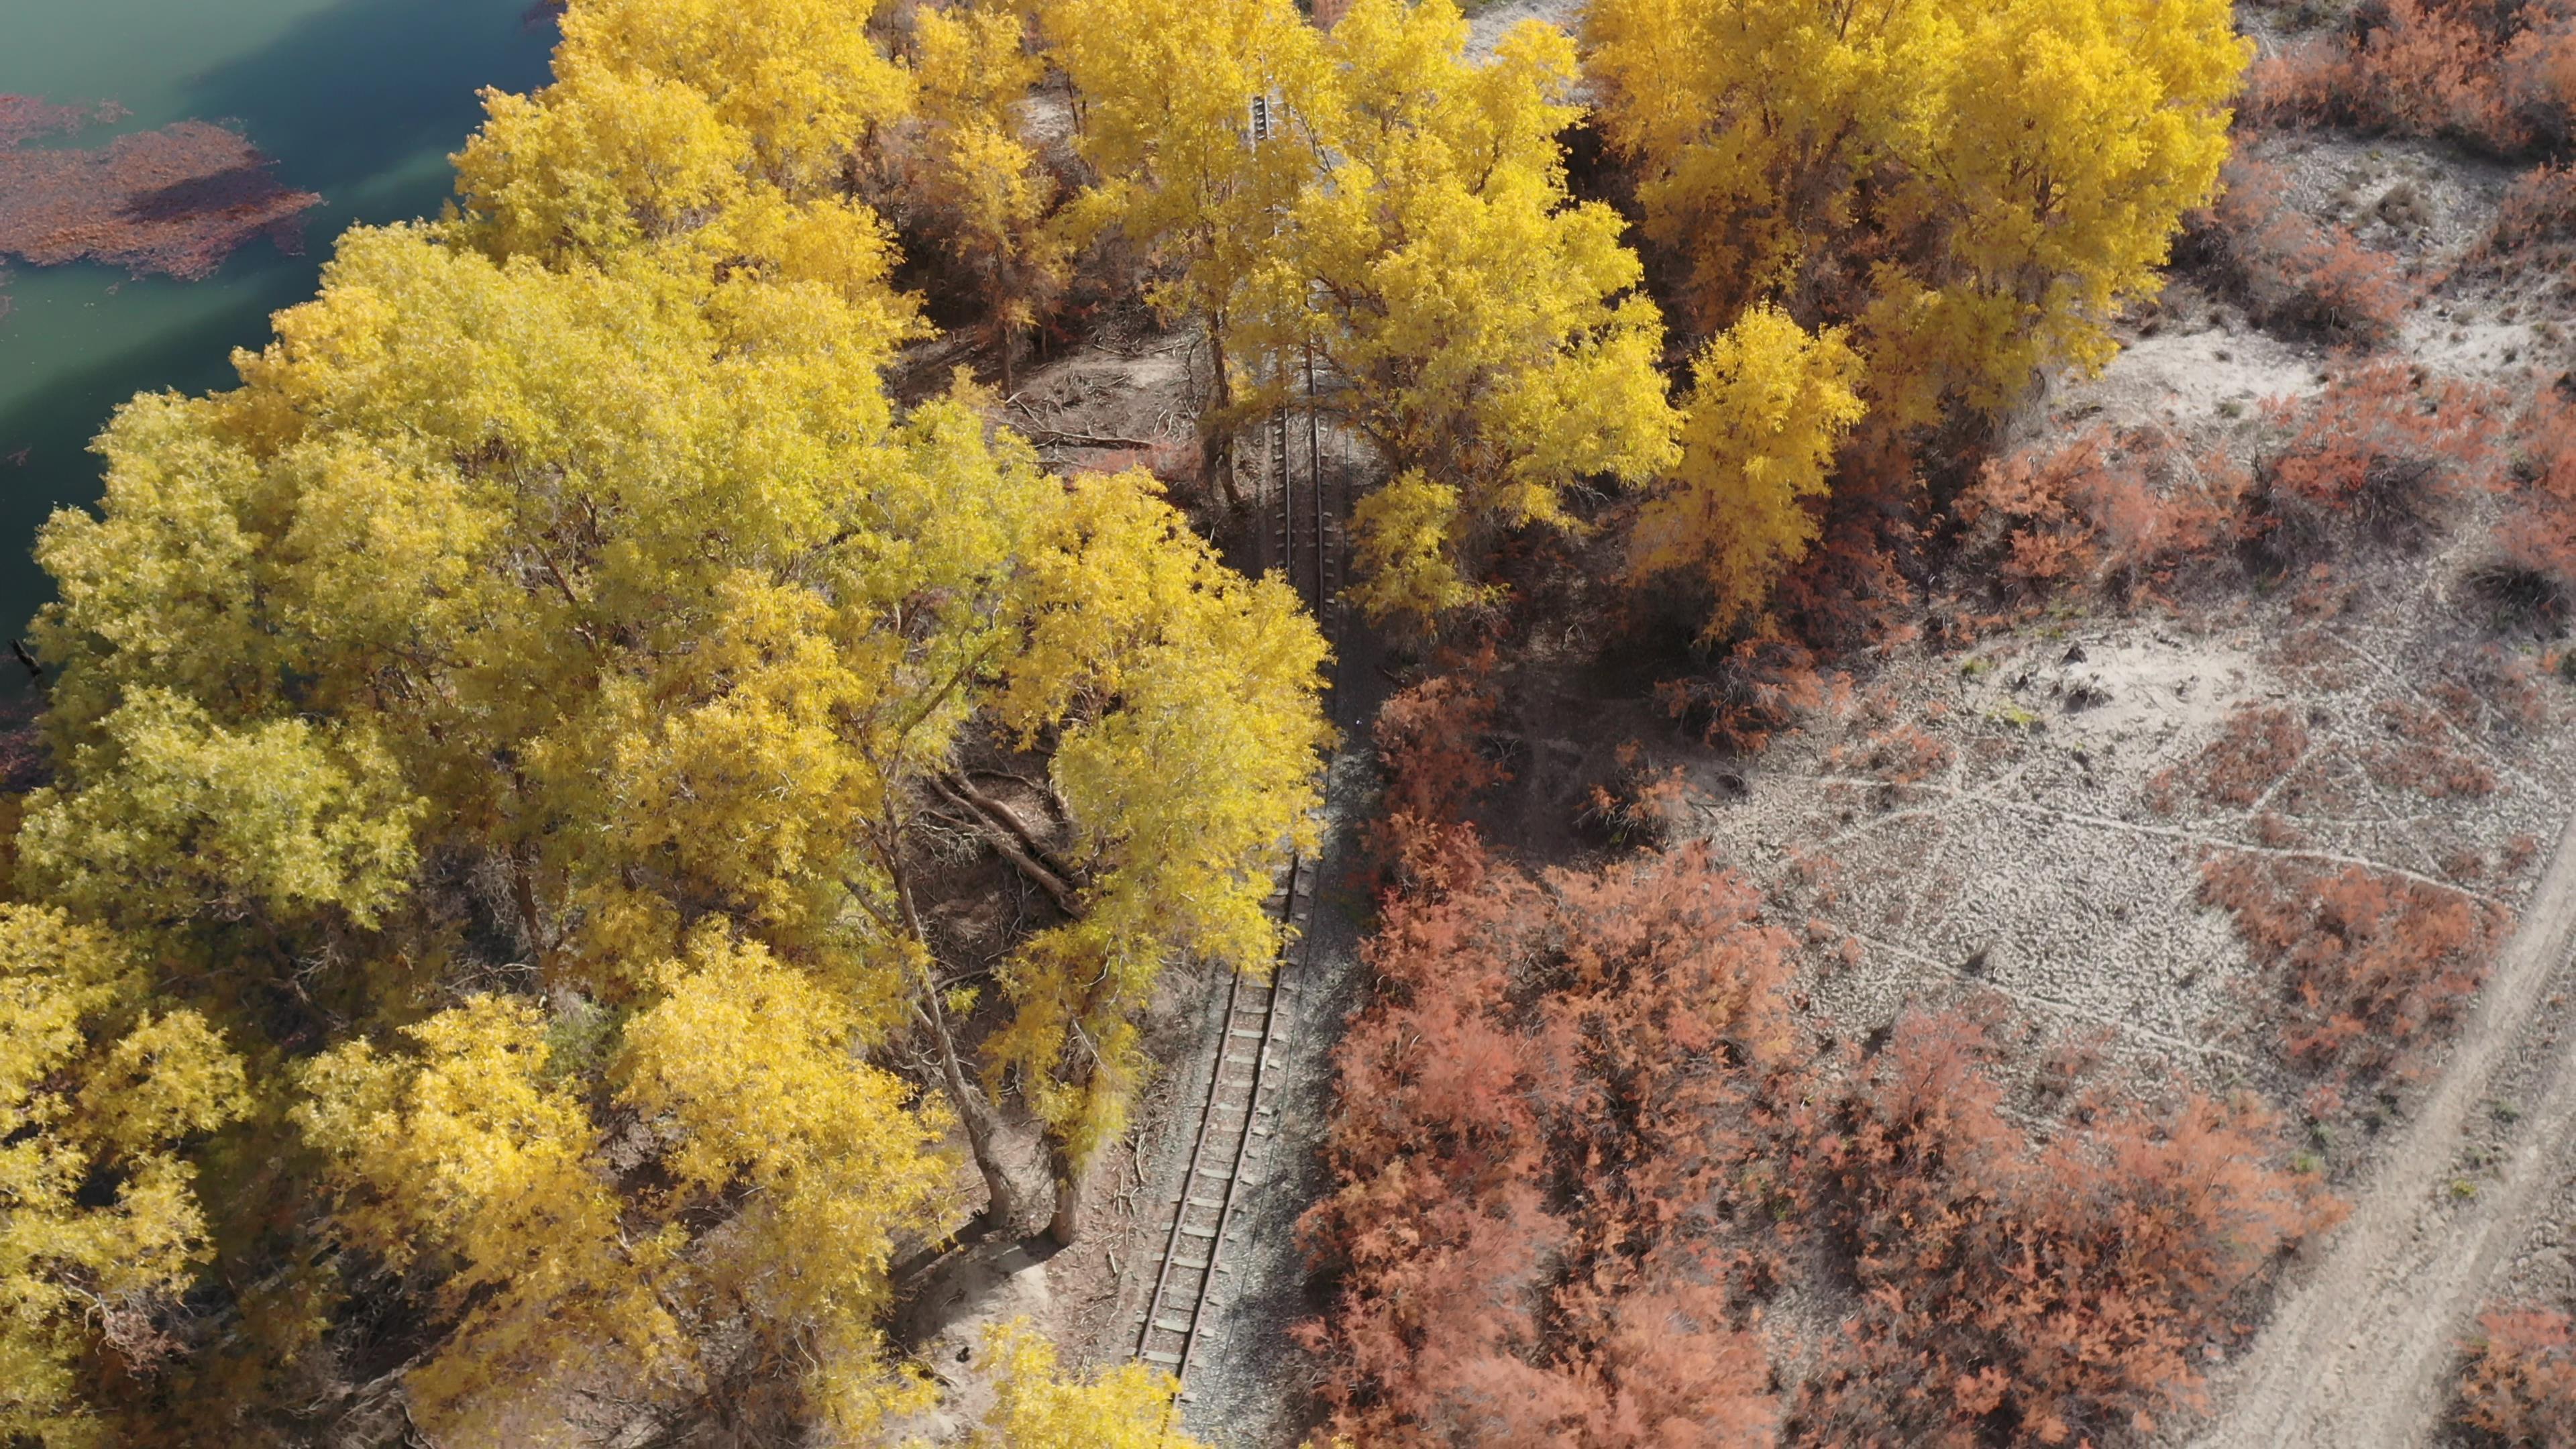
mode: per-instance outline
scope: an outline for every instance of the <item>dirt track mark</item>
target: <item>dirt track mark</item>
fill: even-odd
[[[1922,792],[1947,796],[1956,801],[2020,815],[2208,847],[2236,854],[2355,867],[2396,877],[2427,888],[2496,906],[2507,904],[2483,892],[2386,862],[2331,851],[2271,847],[2212,834],[2153,825],[2009,798],[1984,791],[1923,781],[1900,785],[1870,777],[1827,774],[1797,775],[1783,770],[1782,777],[1803,779],[1821,785]],[[1821,843],[1820,849],[1831,850],[1848,839],[1902,819],[1936,817],[1938,812],[1919,808],[1880,814]],[[2559,861],[2553,860],[2551,871],[2559,869]]]
[[[2565,1070],[2576,1041],[2561,1047],[2542,1102],[2518,1121],[2509,1158],[2474,1199],[2448,1197],[2473,1110],[2516,1054],[2552,985],[2566,973],[2576,918],[2576,820],[2569,821],[2444,1075],[2310,1273],[2287,1288],[2272,1318],[2234,1377],[2227,1414],[2196,1442],[2198,1449],[2416,1449],[2430,1441],[2451,1389],[2445,1372],[2486,1284],[2518,1238],[2533,1200],[2576,1131],[2576,1071]]]
[[[2257,1077],[2277,1072],[2276,1066],[2216,1044],[2196,1042],[2158,1032],[2133,1020],[2093,1011],[2042,993],[2005,988],[1988,981],[1985,987],[2033,1010],[2063,1016],[2104,1027],[2169,1053],[2224,1060]],[[1914,963],[1928,981],[1955,980],[1959,969],[1955,962],[1947,962],[1861,932],[1846,932],[1867,947]]]

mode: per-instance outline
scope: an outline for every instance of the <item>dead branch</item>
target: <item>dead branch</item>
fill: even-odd
[[[952,782],[948,777],[934,777],[931,784],[944,796],[986,824],[985,837],[1022,874],[1045,890],[1068,915],[1078,914],[1078,894],[1060,873],[1035,857],[1035,842],[1015,816],[962,781]]]

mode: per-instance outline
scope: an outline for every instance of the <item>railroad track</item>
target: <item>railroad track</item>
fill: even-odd
[[[1168,1204],[1168,1225],[1151,1297],[1137,1329],[1135,1356],[1186,1380],[1219,1280],[1225,1272],[1222,1256],[1250,1170],[1277,1129],[1277,1060],[1304,986],[1313,907],[1323,868],[1322,861],[1302,853],[1292,857],[1277,908],[1286,939],[1267,979],[1235,972],[1227,987],[1224,1021],[1181,1190]],[[1305,486],[1301,489],[1290,464],[1284,415],[1270,425],[1267,463],[1278,483],[1279,502],[1267,546],[1269,557],[1309,598],[1333,635],[1340,611],[1330,605],[1333,530],[1319,464],[1319,438],[1310,413]]]
[[[1272,1067],[1300,985],[1291,978],[1301,959],[1302,934],[1293,938],[1265,981],[1236,971],[1228,987],[1223,1029],[1181,1192],[1173,1204],[1155,1287],[1137,1335],[1136,1356],[1185,1380],[1223,1265],[1220,1257],[1257,1143],[1277,1134],[1277,1086]],[[1318,863],[1302,856],[1292,861],[1280,909],[1283,923],[1298,929],[1310,918]]]
[[[1228,983],[1224,1022],[1181,1189],[1169,1203],[1168,1224],[1154,1286],[1136,1335],[1135,1356],[1186,1381],[1221,1276],[1226,1238],[1262,1144],[1278,1131],[1276,1062],[1300,993],[1321,861],[1301,853],[1292,857],[1278,908],[1286,939],[1266,980],[1237,971]],[[1310,350],[1302,361],[1307,395],[1304,488],[1292,466],[1289,411],[1277,411],[1262,426],[1265,482],[1276,480],[1278,503],[1257,532],[1259,553],[1305,596],[1338,648],[1339,614],[1330,599],[1335,526],[1326,496],[1316,395],[1316,362]],[[1265,105],[1255,105],[1255,133],[1266,134],[1269,120]]]

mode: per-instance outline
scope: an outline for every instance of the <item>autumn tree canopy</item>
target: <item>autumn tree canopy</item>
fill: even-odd
[[[2228,107],[2251,53],[2223,0],[2014,0],[2000,4],[1939,0],[1817,6],[1800,0],[1600,0],[1585,11],[1584,58],[1606,140],[1636,168],[1645,235],[1684,268],[1683,316],[1702,339],[1748,329],[1772,335],[1773,369],[1787,361],[1769,312],[1818,337],[1841,336],[1862,364],[1845,383],[1866,411],[1859,467],[1907,471],[1911,453],[1890,444],[1956,413],[1991,413],[2017,398],[2041,367],[2099,367],[2112,353],[2107,321],[2124,300],[2152,291],[2183,213],[2210,200],[2227,150]],[[1734,561],[1798,555],[1805,542],[1775,508],[1746,503],[1729,519],[1697,502],[1709,463],[1691,463],[1647,523],[1644,563],[1715,571],[1715,626],[1731,622],[1758,581]],[[1825,464],[1837,453],[1781,439],[1777,450]],[[1701,407],[1741,410],[1743,398],[1703,395]],[[1680,510],[1696,510],[1705,522],[1676,531]],[[1701,432],[1744,427],[1724,419],[1693,424]],[[1776,498],[1775,481],[1749,491]]]
[[[1450,0],[1359,0],[1325,33],[1302,24],[1286,0],[1230,0],[1145,12],[1100,0],[1053,0],[1046,11],[1057,57],[1083,98],[1081,147],[1105,181],[1075,205],[1096,226],[1114,225],[1166,262],[1169,277],[1152,294],[1170,313],[1202,317],[1216,345],[1220,428],[1300,400],[1309,347],[1326,385],[1322,405],[1372,447],[1390,477],[1357,508],[1358,598],[1373,616],[1428,621],[1483,598],[1480,552],[1502,528],[1570,525],[1559,495],[1585,479],[1639,483],[1674,458],[1674,421],[1656,365],[1663,329],[1615,211],[1569,198],[1560,133],[1574,121],[1575,52],[1563,33],[1533,22],[1515,30],[1486,65],[1465,60],[1467,26]],[[1267,136],[1251,135],[1253,97],[1269,116]]]
[[[1269,863],[1309,828],[1321,641],[1285,586],[1227,574],[1138,474],[1059,482],[955,395],[897,418],[873,381],[885,334],[842,312],[804,311],[796,331],[769,324],[794,302],[634,260],[610,270],[494,261],[402,228],[347,236],[318,301],[288,313],[232,394],[138,400],[102,440],[111,479],[101,514],[62,514],[41,549],[64,591],[39,636],[61,676],[49,722],[64,770],[29,803],[21,873],[41,891],[184,962],[228,962],[209,1005],[253,1016],[293,993],[289,1039],[341,1038],[333,1019],[401,1025],[400,1041],[360,1032],[303,1074],[314,1101],[299,1120],[352,1196],[336,1231],[384,1251],[445,1240],[477,1305],[457,1333],[456,1390],[555,1355],[513,1344],[531,1325],[588,1314],[649,1368],[668,1345],[654,1274],[725,1277],[683,1237],[633,1237],[595,1162],[603,1129],[581,1092],[547,1084],[546,1040],[575,996],[619,1022],[600,1062],[624,1104],[666,1124],[671,1212],[776,1175],[759,1216],[732,1221],[724,1251],[790,1253],[837,1241],[863,1285],[824,1294],[830,1341],[863,1346],[872,1330],[866,1276],[923,1225],[939,1122],[961,1113],[982,1156],[989,1103],[957,1060],[920,915],[917,818],[970,730],[1046,742],[1079,842],[1073,919],[1028,939],[1001,974],[1017,1014],[994,1048],[1065,1144],[1068,1175],[1110,1134],[1142,1069],[1129,1019],[1172,951],[1256,966],[1274,950]],[[737,1072],[784,1049],[768,1020],[813,1035],[810,1098],[794,1113],[750,1112]],[[921,1027],[949,1063],[940,1107],[857,1058]],[[510,1144],[531,1178],[436,1187],[447,1132]],[[505,949],[497,984],[554,996],[448,998]],[[487,883],[474,908],[439,885],[461,870]],[[762,1299],[754,1318],[808,1311]]]
[[[2220,0],[1593,1],[1582,41],[1531,22],[1476,60],[1453,0],[1357,0],[1321,29],[1287,0],[1023,0],[901,6],[816,0],[572,0],[547,87],[487,100],[441,218],[356,230],[227,391],[135,397],[100,436],[104,500],[54,516],[37,549],[60,594],[35,627],[50,774],[0,814],[0,1433],[62,1443],[284,1442],[303,1410],[363,1377],[444,1442],[528,1442],[524,1416],[609,1383],[639,1415],[783,1396],[796,1423],[859,1440],[931,1398],[928,1374],[887,1336],[897,1262],[940,1252],[978,1204],[994,1227],[1035,1225],[1006,1135],[1042,1137],[1060,1238],[1150,1073],[1142,1021],[1169,962],[1259,971],[1283,943],[1270,901],[1279,865],[1315,844],[1326,642],[1285,580],[1244,578],[1145,473],[1049,474],[990,391],[905,370],[937,309],[893,280],[959,290],[1008,391],[1015,347],[1060,295],[1129,284],[1214,356],[1199,427],[1212,465],[1233,433],[1307,398],[1374,463],[1350,523],[1364,612],[1417,634],[1497,600],[1493,560],[1515,533],[1594,538],[1625,581],[1685,580],[1713,641],[1756,628],[1778,585],[1832,546],[1832,505],[1857,486],[1903,491],[1931,427],[2003,408],[2040,368],[2104,361],[2111,310],[2149,287],[2179,214],[2210,197],[2244,49]],[[1712,1175],[1800,1152],[1847,1173],[1811,1190],[1844,1240],[1877,1243],[1912,1202],[2023,1202],[2043,1173],[2094,1174],[2084,1243],[2128,1231],[2161,1171],[2258,1145],[2233,1108],[2134,1118],[2044,1160],[1975,1118],[1976,1179],[1873,1187],[1867,1170],[1919,1124],[1865,1073],[1790,1123],[1763,1094],[1793,1067],[1779,988],[1789,945],[1740,882],[1696,850],[1580,873],[1524,874],[1440,821],[1372,961],[1394,990],[1354,1032],[1332,1152],[1348,1184],[1312,1221],[1349,1280],[1314,1342],[1352,1375],[1329,1399],[1345,1427],[1476,1436],[1503,1421],[1592,1438],[1951,1419],[1950,1408],[1786,1399],[1765,1381],[1732,1223],[1788,1191]],[[996,1398],[973,1443],[1184,1448],[1167,1379],[1139,1368],[1074,1372],[1028,1331],[988,1338]],[[1886,1340],[1851,1372],[1925,1363],[2074,1423],[2168,1399],[2051,1361],[1998,1388],[1989,1360],[2091,1351],[2020,1323]],[[2189,1279],[2138,1300],[2197,1315],[2222,1277],[2305,1222],[2276,1176],[2249,1172],[2201,1194],[2256,1224],[2172,1228]],[[1633,179],[1648,254],[1567,173],[1583,97]],[[1935,1293],[1976,1293],[2016,1226],[1979,1219]],[[1398,785],[1421,819],[1494,767],[1450,738],[1451,779]],[[1049,814],[1040,833],[968,778],[995,763]],[[995,944],[966,960],[939,917],[982,906]],[[1649,259],[1674,263],[1679,344],[1646,289]],[[2120,1351],[2165,1361],[2173,1344],[2131,1324]],[[1063,145],[1031,122],[1058,95],[1071,109]]]
[[[186,1288],[213,1250],[192,1164],[180,1150],[188,1140],[242,1116],[249,1106],[241,1061],[200,1012],[155,1004],[143,965],[111,932],[76,922],[59,909],[0,903],[0,1183],[0,1434],[59,1446],[114,1442],[79,1391],[99,1373],[148,1366],[180,1346],[160,1334],[155,1309]]]
[[[999,1098],[1016,1091],[1049,1134],[1068,1195],[1146,1073],[1133,1019],[1175,954],[1257,970],[1279,944],[1264,903],[1276,863],[1311,835],[1323,641],[1286,585],[1231,573],[1142,474],[1051,478],[968,385],[899,409],[880,382],[918,309],[888,287],[890,233],[844,182],[851,150],[910,113],[917,82],[850,11],[825,5],[596,4],[570,11],[552,88],[504,97],[459,160],[460,209],[440,223],[349,232],[316,300],[285,312],[229,393],[137,398],[101,438],[108,496],[47,526],[39,555],[62,591],[35,636],[51,674],[52,783],[24,802],[13,883],[136,998],[176,1008],[114,1015],[94,984],[34,974],[26,1010],[63,1024],[29,1067],[29,1091],[125,1039],[163,1041],[162,1075],[208,1081],[194,1103],[97,1120],[35,1100],[26,1121],[152,1193],[82,1231],[133,1239],[115,1282],[175,1293],[207,1238],[160,1143],[239,1115],[219,1028],[259,1062],[258,1153],[304,1153],[328,1212],[238,1186],[239,1248],[283,1273],[312,1308],[239,1336],[253,1361],[309,1351],[335,1300],[369,1288],[315,1245],[418,1285],[441,1335],[407,1377],[423,1420],[506,1439],[498,1408],[605,1373],[674,1403],[769,1364],[797,1364],[810,1412],[851,1432],[920,1400],[921,1380],[881,1340],[889,1262],[955,1224],[947,1132],[961,1128],[999,1223],[1018,1223],[1021,1192],[992,1145]],[[920,897],[937,865],[923,833],[969,746],[1027,753],[1068,823],[1043,871],[1057,907],[995,965],[1003,1008],[983,1050],[968,1044]],[[1016,37],[930,28],[921,40],[939,144],[972,147],[997,105],[972,72]],[[10,1271],[51,1364],[87,1351],[52,1258]],[[711,1360],[707,1333],[730,1323],[751,1337]],[[14,1188],[34,1210],[64,1167]]]

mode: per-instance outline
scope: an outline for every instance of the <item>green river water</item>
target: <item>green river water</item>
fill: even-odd
[[[281,184],[322,194],[323,204],[306,213],[306,255],[282,256],[264,240],[250,243],[207,280],[131,279],[120,269],[84,264],[39,268],[4,263],[11,308],[0,320],[0,640],[16,634],[51,590],[30,556],[35,529],[56,506],[93,502],[99,490],[97,461],[86,446],[118,403],[141,389],[205,390],[231,384],[230,350],[266,341],[269,313],[310,296],[333,241],[347,225],[435,214],[450,185],[447,158],[478,120],[480,86],[524,90],[544,82],[552,25],[528,25],[522,0],[0,0],[0,94],[28,94],[63,105],[115,101],[131,114],[116,124],[30,144],[96,146],[118,134],[193,118],[232,123],[275,160]],[[8,664],[0,690],[18,690],[24,676]]]

